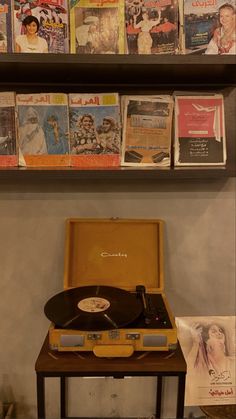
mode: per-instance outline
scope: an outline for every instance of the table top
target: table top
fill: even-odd
[[[98,358],[91,352],[63,352],[53,351],[49,348],[48,335],[47,335],[35,364],[35,369],[37,373],[46,376],[112,376],[116,378],[121,378],[128,375],[135,376],[147,376],[166,375],[172,375],[174,376],[186,373],[186,363],[179,345],[175,351],[158,351],[136,352],[131,356],[127,358]]]
[[[232,404],[234,405],[224,405],[200,406],[200,408],[209,418],[222,419],[235,419],[236,417],[236,404]]]

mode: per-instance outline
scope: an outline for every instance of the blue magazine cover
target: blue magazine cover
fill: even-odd
[[[40,94],[18,94],[16,98],[18,119],[18,142],[22,165],[31,166],[69,166],[69,129],[68,108],[67,95],[60,93],[42,93]]]

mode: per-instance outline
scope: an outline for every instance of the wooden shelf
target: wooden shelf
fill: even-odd
[[[117,180],[122,181],[127,181],[156,180],[154,181],[163,180],[206,179],[206,178],[215,179],[236,176],[235,168],[228,168],[218,166],[220,167],[200,167],[168,168],[156,168],[148,167],[138,168],[130,167],[82,169],[68,167],[54,168],[47,167],[43,168],[0,168],[0,181],[7,180],[21,181],[36,180],[44,181],[51,180],[73,180],[104,181],[102,180],[113,181]]]
[[[118,181],[145,181],[197,179],[216,179],[236,176],[236,117],[236,56],[198,55],[96,55],[56,54],[16,54],[0,54],[0,89],[4,91],[8,90],[25,93],[56,91],[69,92],[98,92],[113,91],[123,94],[141,94],[172,93],[177,90],[194,91],[207,91],[220,92],[224,94],[225,102],[227,153],[227,167],[194,167],[172,168],[154,168],[150,167],[138,168],[130,167],[91,169],[63,168],[0,168],[0,180],[25,181],[67,180]]]
[[[145,56],[137,55],[85,55],[81,56],[74,54],[18,54],[0,54],[0,76],[1,84],[11,83],[18,85],[23,83],[32,84],[36,84],[39,86],[51,87],[57,84],[62,85],[68,84],[84,85],[88,84],[97,85],[105,84],[110,87],[112,83],[114,87],[121,84],[130,85],[179,85],[184,84],[210,86],[218,84],[228,86],[236,83],[236,73],[235,68],[236,60],[236,56],[211,56],[189,55],[149,55]]]

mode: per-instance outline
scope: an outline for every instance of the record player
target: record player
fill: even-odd
[[[93,351],[97,357],[128,357],[135,351],[167,351],[175,348],[177,343],[177,333],[174,320],[164,293],[163,242],[163,230],[164,222],[160,220],[112,219],[90,219],[67,219],[66,224],[65,258],[64,279],[64,291],[52,297],[45,305],[45,313],[52,323],[49,329],[49,342],[51,350],[64,351]]]

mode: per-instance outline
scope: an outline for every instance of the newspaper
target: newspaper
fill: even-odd
[[[131,166],[170,166],[171,158],[171,131],[173,107],[173,102],[171,96],[127,96],[121,101],[123,116],[122,159],[122,165]]]

